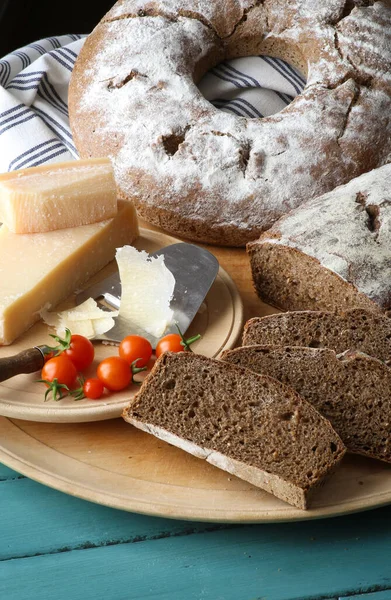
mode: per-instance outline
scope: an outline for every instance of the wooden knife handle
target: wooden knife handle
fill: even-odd
[[[0,382],[8,379],[19,374],[23,374],[32,373],[39,370],[43,367],[45,360],[43,351],[36,347],[34,347],[23,351],[15,355],[0,359]]]

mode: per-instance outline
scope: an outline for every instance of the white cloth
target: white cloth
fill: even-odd
[[[0,172],[4,172],[77,158],[78,154],[73,142],[69,125],[67,99],[69,81],[73,66],[86,36],[72,34],[43,39],[10,53],[0,61]],[[220,64],[207,73],[199,84],[199,88],[205,97],[218,108],[239,115],[249,117],[264,117],[278,112],[303,90],[305,81],[302,75],[287,63],[279,59],[267,57],[247,57],[234,59]]]

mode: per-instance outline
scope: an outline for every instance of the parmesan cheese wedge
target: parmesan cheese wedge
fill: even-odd
[[[173,312],[170,308],[170,302],[173,295],[175,284],[175,278],[165,265],[163,256],[151,257],[144,251],[139,251],[129,245],[117,250],[116,256],[121,282],[121,300],[119,312],[119,317],[129,322],[129,331],[141,335],[149,334],[157,338],[162,336],[173,318]]]
[[[116,186],[111,161],[106,158],[99,158],[65,162],[20,170],[0,175],[0,221],[6,224],[9,230],[15,233],[35,233],[80,226],[105,220],[114,216],[117,212],[117,203]]]
[[[137,217],[133,205],[129,202],[119,201],[117,214],[114,218],[94,224],[44,233],[24,234],[13,234],[4,224],[0,229],[0,344],[9,344],[40,318],[40,312],[45,305],[54,307],[67,297],[115,257],[116,248],[131,243],[138,235]]]

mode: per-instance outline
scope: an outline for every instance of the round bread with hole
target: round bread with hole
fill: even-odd
[[[74,68],[69,93],[70,120],[76,147],[82,157],[107,156],[112,158],[120,197],[134,201],[139,215],[151,223],[179,236],[201,242],[238,246],[255,239],[281,216],[310,198],[318,196],[390,160],[391,58],[391,8],[383,1],[362,0],[119,0],[87,39]],[[262,119],[241,117],[221,111],[205,100],[196,84],[206,72],[224,59],[260,54],[277,56],[286,60],[306,74],[307,83],[302,94],[278,114]]]

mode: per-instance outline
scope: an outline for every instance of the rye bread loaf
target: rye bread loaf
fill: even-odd
[[[332,191],[306,203],[280,220],[256,242],[247,245],[254,284],[258,295],[265,301],[275,306],[288,310],[328,310],[340,312],[353,307],[360,307],[379,311],[391,308],[391,163],[367,173]]]
[[[182,237],[210,243],[239,246],[255,239],[278,218],[307,199],[315,197],[364,172],[384,164],[391,151],[391,121],[386,117],[391,111],[391,9],[382,1],[366,0],[118,0],[86,40],[73,70],[69,91],[69,112],[74,142],[81,157],[108,156],[113,161],[119,197],[133,201],[141,217],[153,224]],[[264,118],[246,118],[220,111],[204,98],[196,86],[203,74],[225,59],[262,54],[280,57],[303,69],[307,76],[306,89],[280,113]]]
[[[135,426],[253,484],[302,509],[307,508],[313,493],[335,469],[345,453],[344,445],[329,423],[306,401],[290,388],[269,377],[257,375],[250,370],[188,352],[166,353],[159,358],[138,393],[123,414],[124,419]]]
[[[328,419],[350,451],[391,463],[391,370],[383,362],[358,352],[347,352],[337,356],[333,350],[295,347],[267,346],[248,346],[224,352],[221,359],[236,365],[249,368],[260,374],[268,375],[275,378],[294,389]]]
[[[324,311],[294,311],[253,318],[246,322],[244,329],[242,346],[257,345],[301,346],[316,348],[323,347],[332,349],[338,354],[350,349],[360,351],[389,364],[391,363],[391,319],[383,315],[364,309],[351,309],[341,314]]]

